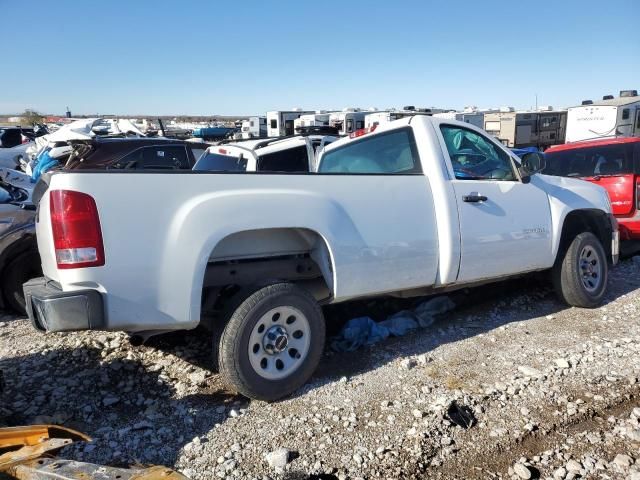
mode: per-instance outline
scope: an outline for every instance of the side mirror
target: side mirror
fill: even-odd
[[[544,154],[540,152],[528,152],[521,156],[520,173],[523,179],[541,171],[546,167],[546,160]]]

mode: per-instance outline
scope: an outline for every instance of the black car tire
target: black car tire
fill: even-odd
[[[39,277],[42,273],[39,255],[34,251],[26,251],[16,256],[7,266],[2,273],[2,292],[7,306],[17,313],[22,314],[26,314],[23,287],[24,283],[33,278]]]
[[[552,270],[552,276],[555,289],[559,297],[568,305],[585,308],[593,308],[599,305],[603,300],[606,290],[608,278],[608,264],[605,251],[599,239],[592,232],[583,232],[576,236],[562,255],[558,259]],[[589,272],[598,267],[597,277]],[[587,265],[588,270],[580,265]]]
[[[325,338],[325,325],[322,310],[312,295],[302,288],[290,283],[273,283],[256,290],[245,298],[235,311],[224,328],[219,343],[219,370],[225,384],[240,393],[253,399],[268,401],[274,401],[289,395],[306,383],[316,369],[323,351]],[[250,357],[250,341],[264,323],[268,328],[277,326],[275,319],[271,320],[271,311],[281,309],[298,312],[299,320],[293,319],[292,324],[288,324],[290,317],[280,323],[285,327],[293,326],[289,329],[289,338],[292,345],[301,340],[295,335],[301,330],[296,330],[302,321],[305,338],[307,343],[302,355],[295,356],[294,349],[286,343],[281,355],[290,354],[294,360],[281,372],[274,372],[282,378],[267,378],[257,370]],[[277,365],[279,353],[268,359],[273,365]],[[261,351],[260,356],[269,357]]]

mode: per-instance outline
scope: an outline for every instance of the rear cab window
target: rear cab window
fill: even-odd
[[[367,137],[366,135],[359,139],[334,149],[325,152],[321,160],[318,171],[320,173],[366,174],[413,174],[422,173],[414,137],[410,128],[397,129]]]
[[[196,163],[193,168],[194,171],[234,172],[245,172],[247,168],[248,158],[249,152],[244,153],[236,149],[232,149],[221,147],[212,147],[205,152]]]
[[[309,163],[308,150],[306,144],[304,144],[293,148],[289,148],[276,152],[264,154],[259,156],[257,161],[258,171],[281,172],[309,172]]]
[[[571,177],[585,177],[621,175],[636,173],[634,163],[634,144],[637,153],[640,143],[626,143],[622,144],[603,145],[565,150],[560,150],[556,152],[550,151],[545,153],[546,161],[546,166],[543,173],[549,175]]]

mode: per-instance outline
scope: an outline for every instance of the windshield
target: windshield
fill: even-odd
[[[604,145],[553,152],[545,152],[546,166],[544,173],[549,175],[573,177],[590,177],[597,176],[618,175],[634,173],[633,160],[633,144],[617,144],[613,145]]]
[[[243,172],[246,170],[247,160],[240,155],[239,157],[213,153],[208,152],[204,154],[196,163],[193,168],[194,171],[230,171]]]

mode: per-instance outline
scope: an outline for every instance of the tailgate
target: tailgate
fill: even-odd
[[[50,199],[48,192],[52,176],[52,172],[47,172],[42,175],[35,187],[32,197],[33,203],[37,206],[35,224],[38,247],[44,276],[59,283],[59,276],[56,262],[55,251],[53,244],[53,238],[51,229],[50,212],[50,207],[49,203]]]
[[[607,190],[612,206],[612,214],[619,216],[626,216],[632,214],[634,210],[635,184],[635,176],[632,174],[624,174],[624,175],[593,177],[589,177],[584,179],[601,186]]]

